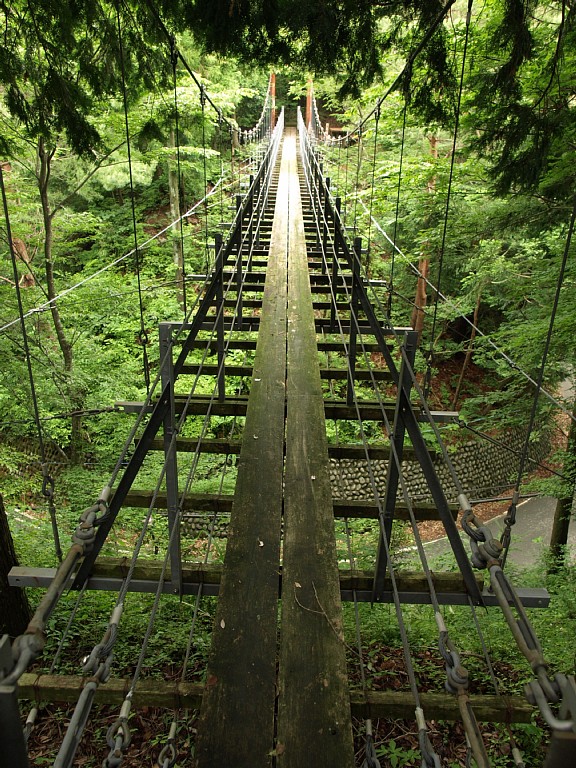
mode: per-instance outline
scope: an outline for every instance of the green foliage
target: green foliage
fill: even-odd
[[[422,761],[421,752],[417,749],[409,748],[405,748],[400,745],[393,739],[381,745],[376,749],[376,753],[379,758],[384,758],[392,768],[400,768],[400,766],[416,766]]]

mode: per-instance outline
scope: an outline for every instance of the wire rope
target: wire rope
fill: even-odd
[[[116,2],[116,14],[120,64],[125,130],[127,149],[129,173],[132,222],[134,245],[133,251],[135,258],[139,303],[140,328],[138,337],[142,350],[144,378],[147,392],[150,392],[150,370],[147,349],[149,340],[144,321],[144,309],[141,284],[141,276],[140,253],[138,243],[135,197],[132,162],[129,124],[128,103],[124,50],[122,39],[122,31],[119,2]]]
[[[370,275],[370,262],[372,246],[371,234],[372,232],[372,216],[374,197],[376,164],[377,152],[378,132],[381,113],[380,109],[377,109],[375,116],[375,121],[374,144],[372,162],[372,173],[370,193],[369,218],[366,260],[366,273],[368,278]]]
[[[395,265],[396,249],[400,203],[405,142],[407,115],[407,107],[408,99],[406,93],[404,99],[400,156],[397,188],[393,237],[392,246],[392,254],[390,271],[389,286],[387,309],[389,315],[391,315],[392,309],[392,299],[393,293]],[[370,222],[374,221],[370,210]]]
[[[374,219],[373,223],[375,227],[393,247],[397,253],[408,265],[415,275],[423,279],[433,292],[437,292],[441,299],[449,306],[459,313],[458,316],[464,320],[478,335],[482,337],[485,341],[512,369],[516,371],[528,381],[533,386],[537,387],[537,381],[521,367],[478,326],[464,314],[460,312],[459,306],[442,293],[434,283],[418,269],[417,265],[397,246],[382,227],[378,221]],[[576,419],[570,410],[565,407],[561,402],[545,389],[541,387],[541,393],[563,413],[568,416],[572,421],[576,421]],[[398,292],[394,292],[399,296]]]
[[[538,403],[551,344],[553,331],[560,300],[560,296],[562,288],[576,220],[576,198],[575,196],[556,286],[549,324],[540,366],[524,443],[522,449],[514,491],[514,496],[517,497],[529,457],[529,449],[537,413]],[[516,520],[517,504],[516,497],[510,505],[505,520],[505,527],[501,537],[501,543],[503,547],[502,558],[502,567],[504,567],[508,554],[511,541],[511,529]]]
[[[185,259],[184,239],[181,195],[182,183],[180,142],[179,112],[179,108],[177,86],[177,68],[178,58],[176,46],[176,40],[172,36],[170,44],[170,48],[173,79],[174,107],[175,131],[175,135],[177,155],[177,177],[178,191],[177,195],[178,207],[180,247],[181,264],[177,264],[177,280],[181,279],[181,283],[183,311],[185,317],[187,313],[186,270]],[[221,178],[223,176],[221,167]]]
[[[355,389],[352,389],[352,396],[362,443],[364,447],[369,480],[376,502],[379,508],[379,520],[387,556],[388,570],[391,582],[392,592],[402,644],[403,652],[411,689],[416,705],[416,719],[418,726],[421,750],[427,765],[440,767],[439,759],[432,749],[427,733],[427,728],[420,700],[418,687],[400,601],[396,578],[384,529],[384,518],[376,483],[369,454],[362,420],[359,408],[359,400]],[[337,307],[336,288],[332,283],[331,267],[327,260],[326,251],[322,244],[322,258],[324,262],[323,272],[328,275],[332,303]],[[350,352],[345,339],[345,333],[338,312],[335,319],[338,326],[345,357],[350,360]],[[343,289],[348,295],[348,299],[351,309],[351,315],[350,322],[357,323],[357,330],[361,340],[361,332],[346,281],[343,282]],[[315,201],[317,192],[310,179],[315,177],[305,168],[307,181],[311,199]],[[317,231],[320,231],[319,221],[323,215],[320,207],[315,213]],[[335,263],[339,261],[333,243],[330,243]],[[340,266],[338,271],[342,273]]]
[[[108,270],[118,265],[135,254],[135,250],[131,249],[126,253],[97,270],[68,288],[62,291],[52,299],[28,311],[24,315],[24,319],[47,310],[55,303],[71,294]],[[221,178],[209,193],[191,207],[181,218],[184,219],[190,217],[199,207],[203,205],[206,199],[215,195],[218,188],[222,182]],[[171,222],[159,231],[150,237],[144,243],[140,243],[139,252],[162,236],[179,222],[179,218],[178,220]],[[0,326],[0,333],[19,323],[21,319],[17,318]]]
[[[2,165],[0,163],[0,183],[8,244],[11,258],[21,331],[33,409],[34,420],[36,427],[41,460],[42,478],[42,493],[47,502],[55,550],[58,561],[62,563],[62,554],[54,500],[54,481],[49,473],[47,465],[43,431],[40,418],[40,412],[33,371],[28,337],[26,326],[16,258],[16,253],[12,236],[11,225]]]
[[[459,130],[462,96],[463,92],[465,68],[466,65],[473,0],[468,0],[465,28],[465,34],[455,118],[455,125],[453,135],[451,158],[441,241],[439,256],[438,273],[436,281],[438,289],[435,296],[433,319],[428,355],[424,389],[424,395],[428,397],[430,389],[436,330],[439,299],[439,292],[442,282],[444,260],[452,191],[453,180],[457,149],[457,142]]]

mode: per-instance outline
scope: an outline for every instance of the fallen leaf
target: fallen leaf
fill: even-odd
[[[220,623],[221,628],[224,629],[226,625],[224,619],[222,619]]]

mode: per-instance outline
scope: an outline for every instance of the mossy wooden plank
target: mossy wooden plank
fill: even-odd
[[[290,193],[290,249],[288,273],[288,334],[286,452],[284,517],[284,546],[279,680],[277,764],[278,768],[307,768],[318,765],[351,768],[354,758],[333,518],[323,404],[298,182],[294,154],[292,183]]]
[[[183,584],[196,583],[219,584],[222,576],[222,565],[215,563],[182,563]],[[340,589],[362,591],[371,590],[374,576],[374,571],[354,569],[340,569],[339,574]],[[123,578],[127,575],[130,565],[130,558],[99,558],[94,565],[92,573],[94,577]],[[394,572],[398,589],[400,593],[425,592],[429,588],[424,571],[399,570]],[[440,572],[432,571],[432,579],[437,593],[465,592],[464,581],[461,572]],[[151,560],[139,560],[133,572],[133,580],[159,581],[162,569],[162,563]],[[475,574],[479,589],[483,588],[484,574],[480,572]],[[385,590],[390,591],[392,585],[388,574],[385,581]],[[278,568],[279,585],[282,578],[283,568]],[[168,569],[166,580],[170,574]]]
[[[194,510],[216,512],[223,514],[230,513],[234,496],[225,494],[196,494],[190,493],[182,500],[182,510],[187,511]],[[333,500],[333,512],[335,517],[343,517],[365,519],[375,519],[379,516],[380,508],[376,503],[368,500],[345,500],[337,498]],[[164,491],[156,493],[150,490],[132,489],[126,496],[124,503],[125,507],[148,508],[154,501],[154,507],[161,510],[167,508],[167,497]],[[433,519],[439,519],[439,513],[433,504],[420,503],[411,508],[417,521]],[[409,520],[410,516],[406,504],[398,503],[396,507],[395,518],[399,520]],[[451,510],[452,515],[456,520],[458,507],[454,504]]]
[[[281,181],[276,202],[276,214],[263,297],[263,306],[250,395],[240,456],[226,552],[198,730],[195,764],[200,768],[220,768],[233,765],[237,768],[269,768],[274,744],[274,722],[276,689],[278,586],[282,500],[286,351],[286,227],[287,193]]]
[[[132,701],[135,709],[142,707],[156,707],[170,709],[198,709],[201,703],[203,686],[196,683],[177,683],[154,679],[139,680],[135,689]],[[25,673],[20,679],[18,686],[18,698],[38,702],[75,703],[86,679],[79,676],[72,676]],[[350,691],[350,702],[352,715],[359,718],[382,717],[413,720],[415,704],[411,693],[394,691],[368,691],[365,695],[357,691]],[[477,720],[489,722],[530,722],[535,709],[521,696],[471,695],[470,698]],[[460,713],[456,698],[447,694],[422,692],[421,698],[427,718],[442,720],[460,720]],[[102,704],[121,705],[132,684],[130,679],[113,679],[99,686],[95,694],[95,701]]]

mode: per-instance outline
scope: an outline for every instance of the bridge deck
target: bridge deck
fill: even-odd
[[[297,169],[295,136],[287,134],[284,143],[257,346],[217,612],[199,724],[196,757],[199,768],[233,765],[251,768],[271,765],[275,754],[278,766],[307,766],[314,764],[353,766],[353,753],[350,706],[341,626],[340,589],[334,537],[334,517],[329,478],[323,403]],[[277,681],[278,577],[280,558],[283,483],[285,487],[282,600],[280,631],[280,667]],[[286,429],[286,468],[284,476],[284,434]],[[274,719],[278,692],[278,724]]]
[[[289,162],[289,223],[286,459],[284,513],[284,545],[279,685],[277,765],[306,768],[311,765],[350,766],[354,763],[348,687],[342,628],[339,580],[334,533],[334,523],[324,411],[299,185],[296,165],[295,140],[286,139],[283,158]]]
[[[274,747],[274,718],[276,685],[278,589],[283,483],[286,354],[286,293],[287,271],[286,237],[288,202],[286,172],[282,166],[263,299],[262,315],[254,364],[251,394],[248,404],[230,526],[206,683],[202,704],[196,749],[199,767],[231,765],[260,767],[270,765],[270,754]]]

